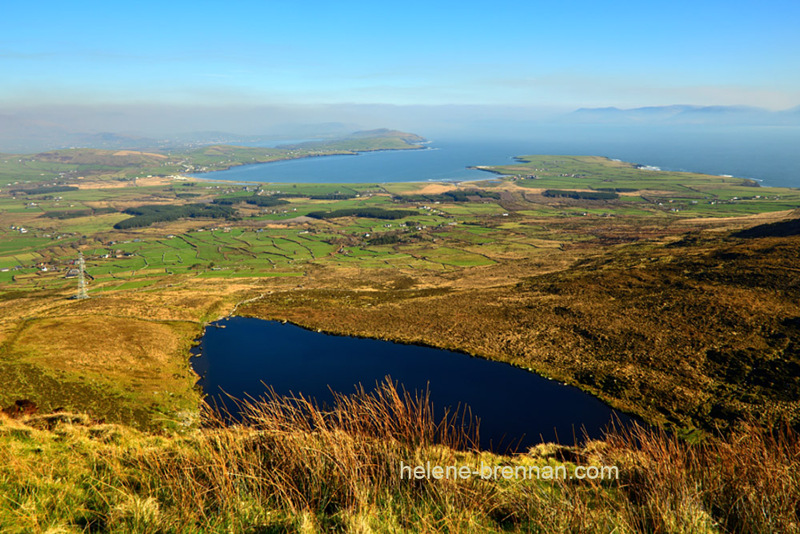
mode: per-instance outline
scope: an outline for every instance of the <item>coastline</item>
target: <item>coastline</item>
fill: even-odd
[[[217,172],[227,171],[236,167],[242,167],[252,165],[266,165],[272,163],[332,156],[356,156],[362,153],[389,152],[398,151],[425,150],[431,150],[431,148],[426,146],[410,146],[406,148],[383,148],[356,150],[348,150],[326,153],[281,157],[267,161],[251,163],[239,162],[232,162],[226,167],[206,172],[181,174],[183,176],[210,181],[210,179],[196,176],[202,174],[211,174]],[[254,182],[258,184],[263,182]]]
[[[498,171],[491,167],[487,166],[475,165],[477,166],[469,166],[465,168],[470,169],[486,172],[497,175],[502,176],[510,176],[506,174]]]

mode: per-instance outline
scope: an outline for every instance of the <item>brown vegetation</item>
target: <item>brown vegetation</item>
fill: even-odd
[[[582,261],[563,271],[525,277],[526,261],[498,268],[520,283],[491,287],[390,290],[357,291],[346,281],[331,289],[298,289],[271,293],[241,309],[237,313],[286,320],[336,333],[427,344],[511,362],[585,388],[617,406],[658,422],[667,422],[678,428],[712,430],[748,413],[768,424],[785,419],[800,423],[797,403],[800,398],[797,318],[800,314],[800,285],[793,273],[800,270],[796,237],[751,241],[688,237],[669,246],[633,247]],[[493,267],[481,268],[489,278]]]
[[[270,532],[274,531],[421,532],[550,532],[763,533],[800,531],[800,435],[786,428],[769,431],[746,423],[725,437],[714,437],[694,446],[660,431],[639,428],[590,443],[565,458],[560,448],[542,445],[512,457],[457,449],[471,439],[456,425],[433,421],[425,397],[406,397],[387,383],[375,393],[339,397],[333,408],[325,411],[301,398],[274,398],[248,406],[250,426],[219,427],[213,417],[205,421],[210,427],[183,436],[142,434],[125,427],[93,423],[83,415],[65,413],[31,416],[20,422],[0,418],[0,522],[15,533],[75,530],[113,532]],[[593,480],[570,478],[494,478],[419,479],[401,478],[400,466],[427,464],[446,466],[564,467],[565,474],[574,475],[576,466],[617,466],[619,477]]]

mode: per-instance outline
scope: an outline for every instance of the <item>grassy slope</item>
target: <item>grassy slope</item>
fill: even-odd
[[[785,417],[800,424],[797,402],[800,398],[800,355],[797,349],[800,288],[793,273],[800,270],[800,262],[795,253],[800,237],[754,241],[714,239],[691,247],[650,246],[586,260],[564,271],[525,277],[527,261],[498,271],[497,276],[522,278],[516,285],[442,292],[404,291],[301,290],[289,293],[275,292],[241,309],[240,313],[294,321],[307,326],[340,333],[424,343],[511,362],[579,386],[620,407],[656,422],[667,422],[685,431],[698,428],[708,431],[748,414],[770,424]]]

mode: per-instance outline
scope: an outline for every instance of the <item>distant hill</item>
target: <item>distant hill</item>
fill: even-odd
[[[23,181],[55,186],[79,177],[91,177],[95,179],[133,180],[146,176],[161,176],[228,169],[237,165],[260,163],[299,158],[332,155],[351,155],[361,152],[385,150],[404,150],[424,148],[425,139],[415,134],[387,129],[355,132],[344,137],[320,140],[281,147],[259,146],[257,142],[250,146],[227,144],[204,145],[165,149],[161,147],[138,149],[122,148],[77,148],[53,149],[30,154],[18,154],[6,161],[0,169],[0,185]],[[95,138],[99,142],[114,142],[117,138],[113,135],[107,136],[103,135]]]
[[[798,124],[800,117],[800,107],[779,111],[771,111],[761,108],[745,106],[716,106],[670,105],[622,109],[614,107],[594,108],[581,108],[565,116],[564,120],[568,122],[593,122],[619,124],[652,123],[679,124],[721,124],[762,125]]]
[[[354,125],[349,125],[338,122],[328,122],[326,123],[302,124],[289,124],[270,126],[268,130],[261,134],[244,135],[230,132],[218,131],[202,131],[186,132],[169,136],[170,141],[175,145],[183,147],[217,145],[215,144],[236,145],[246,144],[251,145],[284,139],[286,143],[299,139],[322,139],[346,137],[358,127]]]
[[[158,140],[129,134],[108,132],[92,133],[71,132],[59,124],[23,119],[9,115],[0,115],[0,151],[10,153],[27,153],[67,148],[126,149],[157,149],[161,144]]]
[[[609,118],[619,119],[620,118],[634,119],[641,118],[668,118],[673,117],[679,114],[696,108],[696,106],[676,105],[668,106],[645,107],[629,109],[622,109],[615,107],[591,108],[581,108],[572,113],[572,116],[596,118],[600,119]]]
[[[161,154],[127,150],[112,151],[105,149],[66,149],[39,153],[34,155],[35,160],[39,162],[48,162],[79,165],[98,165],[112,167],[121,167],[135,165],[157,165],[168,159],[166,155]]]
[[[64,141],[70,134],[66,129],[57,124],[42,120],[34,120],[26,119],[10,114],[0,114],[0,152],[13,153],[25,153],[67,146]]]
[[[372,138],[384,138],[382,137],[403,139],[412,143],[418,143],[425,142],[424,138],[415,134],[393,130],[382,128],[384,129],[378,129],[363,131],[357,131],[346,137],[347,138],[355,139]]]
[[[14,153],[25,154],[71,148],[88,148],[114,150],[135,150],[146,151],[169,150],[181,150],[217,144],[234,145],[255,145],[269,141],[284,139],[288,142],[299,139],[329,139],[347,136],[356,129],[356,125],[334,122],[304,124],[266,125],[263,134],[247,135],[230,132],[212,130],[180,132],[157,138],[122,132],[75,132],[63,123],[28,118],[20,114],[0,113],[0,153]]]
[[[316,141],[285,145],[281,145],[277,148],[292,150],[302,149],[307,150],[343,150],[360,151],[393,150],[414,149],[423,148],[422,144],[426,142],[425,138],[411,133],[387,129],[376,129],[365,131],[358,131],[344,137],[330,140]]]

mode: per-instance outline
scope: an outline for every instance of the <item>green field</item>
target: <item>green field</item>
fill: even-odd
[[[101,530],[110,523],[125,531],[173,531],[178,523],[193,531],[198,508],[219,520],[221,532],[254,524],[250,510],[259,510],[259,525],[291,530],[306,525],[284,498],[274,500],[271,492],[289,491],[299,499],[320,498],[319,509],[302,515],[338,531],[360,530],[347,521],[402,531],[409,523],[387,519],[370,523],[375,513],[419,514],[421,530],[437,530],[441,516],[462,518],[453,531],[548,531],[558,509],[564,530],[585,531],[585,517],[593,517],[595,530],[681,532],[729,532],[718,525],[758,525],[754,531],[789,531],[797,516],[781,499],[797,503],[796,469],[797,437],[770,443],[761,430],[800,425],[797,340],[800,296],[797,221],[800,211],[800,190],[758,187],[741,179],[654,171],[597,157],[524,156],[516,165],[494,168],[502,180],[461,184],[237,184],[170,178],[166,175],[280,158],[360,149],[411,148],[405,137],[356,139],[279,149],[209,147],[178,156],[82,150],[5,158],[0,169],[0,191],[0,405],[31,398],[43,413],[20,422],[0,418],[0,439],[7,454],[0,491],[10,497],[0,503],[0,521],[26,526],[19,531],[46,531],[40,517],[55,531]],[[623,482],[582,486],[505,483],[390,487],[388,471],[374,487],[368,474],[385,454],[473,463],[487,453],[461,451],[436,444],[397,447],[396,436],[372,441],[351,428],[306,429],[295,419],[276,434],[200,427],[201,396],[189,363],[190,350],[209,322],[233,314],[285,321],[325,332],[422,344],[507,362],[579,388],[654,425],[657,433],[590,442],[585,448],[544,445],[529,453],[490,458],[503,463],[573,465],[569,458],[606,459],[626,468]],[[298,468],[267,483],[262,466],[231,484],[231,473],[266,462],[284,464],[289,456]],[[89,299],[72,299],[78,288],[75,260],[85,257]],[[319,465],[331,493],[319,496],[317,479],[299,489],[310,465]],[[341,483],[340,468],[352,464],[362,478],[356,486]],[[119,223],[148,213],[140,226],[120,229]],[[333,512],[327,505],[343,490],[348,495]],[[677,493],[689,499],[665,510]],[[778,510],[764,521],[764,502]],[[53,475],[53,464],[76,466]],[[735,481],[727,470],[737,460]]]
[[[626,163],[591,157],[523,156],[516,165],[489,169],[506,176],[511,189],[504,202],[486,198],[468,202],[437,202],[431,206],[393,194],[414,192],[415,184],[390,184],[382,187],[366,184],[227,185],[196,182],[117,188],[100,187],[36,195],[0,191],[0,270],[0,280],[20,288],[55,288],[64,286],[63,273],[80,249],[86,249],[87,266],[97,290],[125,291],[146,287],[152,274],[225,277],[260,276],[297,272],[298,265],[356,266],[363,269],[406,268],[439,270],[492,264],[511,258],[531,257],[560,243],[577,243],[595,240],[598,232],[590,226],[614,221],[637,225],[646,220],[667,222],[687,218],[733,217],[795,209],[800,205],[800,190],[754,187],[751,181],[721,177],[645,170]],[[190,228],[180,222],[115,232],[113,225],[130,217],[120,210],[136,204],[177,204],[253,198],[254,194],[278,195],[289,203],[265,208],[244,203],[233,204],[241,213],[238,221],[196,221]],[[397,220],[345,217],[282,227],[273,225],[311,213],[366,208],[407,211],[416,214]],[[588,191],[619,191],[619,198],[608,200],[579,200],[563,197],[543,197],[536,192],[550,189]],[[61,218],[43,216],[81,210],[89,212],[100,209],[120,212]],[[226,154],[241,159],[250,149],[211,149],[204,157]],[[21,157],[6,166],[24,174],[33,162]],[[151,156],[120,156],[135,163]],[[339,201],[321,198],[331,194],[349,197]],[[554,232],[546,221],[555,220],[562,229]],[[45,164],[36,161],[35,169],[44,170]]]

